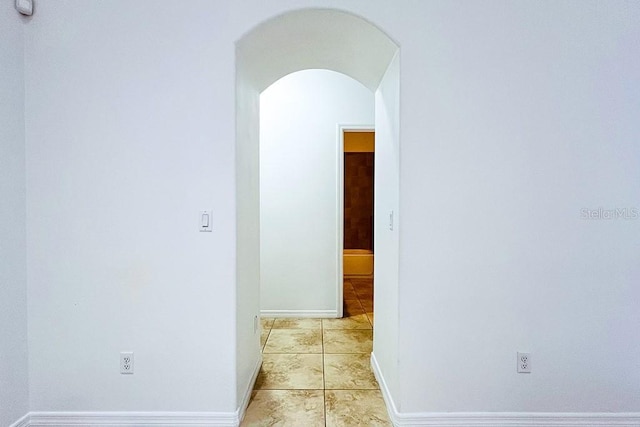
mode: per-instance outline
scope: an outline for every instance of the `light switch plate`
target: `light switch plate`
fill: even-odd
[[[210,210],[202,210],[199,214],[199,231],[202,232],[211,232],[212,230],[212,211]]]

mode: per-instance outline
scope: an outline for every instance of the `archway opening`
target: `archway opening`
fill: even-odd
[[[375,211],[376,255],[375,273],[376,281],[374,350],[372,354],[373,369],[385,374],[385,386],[394,394],[397,387],[398,333],[398,213],[399,173],[398,155],[399,147],[399,48],[393,40],[377,27],[364,19],[343,11],[323,9],[306,9],[280,15],[260,25],[242,37],[236,44],[236,340],[237,401],[240,412],[246,407],[261,361],[259,341],[260,283],[260,93],[287,74],[310,69],[325,69],[351,76],[375,94],[376,165]]]

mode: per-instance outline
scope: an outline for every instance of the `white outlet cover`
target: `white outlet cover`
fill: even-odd
[[[134,374],[134,352],[120,352],[120,374]]]
[[[530,353],[522,352],[518,352],[517,355],[517,372],[520,373],[531,373],[531,357]]]

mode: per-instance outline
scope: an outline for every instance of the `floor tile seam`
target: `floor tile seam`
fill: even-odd
[[[368,391],[379,392],[381,391],[377,388],[359,388],[355,389],[341,388],[332,388],[328,389],[325,389],[324,391],[326,395],[326,392],[343,391],[348,391],[352,392],[356,391],[359,392]]]
[[[322,354],[322,374],[323,396],[323,423],[325,427],[327,427],[327,410],[326,405],[327,407],[326,392],[326,380],[325,357],[324,334],[324,319],[321,319],[321,332]]]
[[[316,388],[263,388],[265,389],[260,389],[254,391],[324,391],[324,389]]]
[[[331,327],[327,327],[322,330],[324,331],[347,331],[355,329],[363,329],[361,328],[345,327],[341,328]],[[363,316],[367,317],[367,313],[361,313],[363,314],[358,314],[358,316]],[[356,320],[354,320],[354,322],[359,322]],[[368,329],[372,329],[370,328],[365,328]]]
[[[351,353],[347,353],[341,352],[343,353],[327,353],[325,354],[334,355],[353,355],[355,354],[368,355],[371,353],[369,352],[363,352]]]
[[[324,419],[324,423],[325,427],[327,426],[327,406],[326,389],[324,389],[323,392],[323,407]]]
[[[325,360],[325,355],[324,334],[324,319],[322,319],[321,322],[321,338],[322,360],[322,378],[323,390],[326,389],[326,381]],[[325,424],[326,422],[326,407],[325,409]],[[324,399],[324,395],[323,393],[323,397]]]
[[[365,311],[365,313],[364,313],[366,317],[372,328],[373,330],[373,323],[369,315],[366,311],[367,310],[364,310],[364,305],[362,306],[364,311]]]
[[[315,355],[322,354],[324,353],[318,352],[275,352],[263,351],[263,354],[283,355]]]
[[[356,299],[361,308],[364,310],[364,306],[363,306],[361,301],[360,298],[356,297],[358,298]]]
[[[364,355],[368,355],[371,353],[369,352],[348,353],[332,353],[328,352],[330,353],[324,353],[327,355]]]
[[[317,388],[262,388],[253,390],[256,392],[265,391],[315,391],[327,393],[325,392],[329,391],[380,391],[380,388],[327,388],[323,389]]]
[[[264,343],[261,347],[262,352],[263,354],[265,349],[271,332],[271,328],[270,328],[265,339]]]

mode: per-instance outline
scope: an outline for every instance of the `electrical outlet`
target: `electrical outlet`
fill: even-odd
[[[531,373],[531,358],[530,353],[526,353],[518,352],[517,355],[517,372],[520,373]]]
[[[120,352],[120,374],[134,374],[134,352]]]

